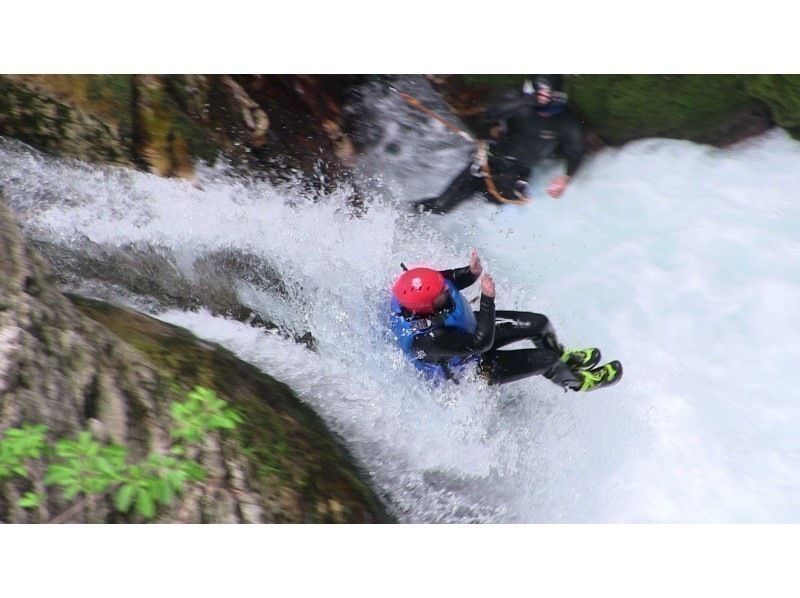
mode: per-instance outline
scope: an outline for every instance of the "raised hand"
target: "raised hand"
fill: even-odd
[[[478,276],[482,273],[482,266],[478,254],[477,250],[473,248],[470,255],[470,262],[469,266],[471,271],[473,275]]]
[[[559,198],[564,192],[570,179],[567,175],[558,175],[552,180],[550,185],[547,187],[546,191],[551,197],[555,198]]]
[[[482,294],[488,297],[495,298],[495,285],[491,275],[484,273],[481,279],[481,290]]]

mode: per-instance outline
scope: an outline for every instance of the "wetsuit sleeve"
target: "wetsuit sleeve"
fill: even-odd
[[[485,115],[487,120],[494,121],[508,118],[533,101],[532,96],[521,94],[517,94],[509,98],[499,101],[488,108]]]
[[[460,268],[440,271],[440,274],[446,279],[454,283],[458,290],[461,290],[470,286],[477,280],[477,276],[473,274],[468,266]]]
[[[481,295],[480,310],[477,315],[477,326],[474,334],[470,334],[460,331],[444,328],[439,328],[430,333],[417,336],[413,341],[412,350],[427,361],[437,361],[454,357],[464,357],[485,352],[490,349],[494,342],[495,326],[495,311],[494,298]]]
[[[570,119],[567,126],[564,131],[561,140],[561,151],[567,162],[567,168],[566,175],[572,177],[579,167],[583,159],[584,150],[583,147],[583,133],[580,125],[575,119]]]

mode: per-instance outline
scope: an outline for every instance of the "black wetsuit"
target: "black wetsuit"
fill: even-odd
[[[427,361],[444,364],[454,357],[465,358],[480,354],[479,371],[490,384],[501,384],[518,380],[534,375],[543,375],[562,387],[580,386],[576,376],[561,360],[563,349],[556,339],[555,331],[546,316],[537,313],[501,310],[495,311],[494,298],[481,294],[480,310],[475,313],[477,324],[475,332],[471,334],[451,328],[439,327],[428,333],[416,336],[412,344],[413,351]],[[441,271],[443,276],[454,283],[459,290],[472,285],[477,279],[468,267]],[[535,348],[511,350],[499,350],[508,345],[521,340],[530,340]],[[439,313],[426,317],[430,319],[440,317],[451,307],[446,305]]]
[[[567,160],[566,174],[571,177],[578,169],[583,157],[583,135],[581,125],[563,104],[550,107],[551,115],[544,115],[535,109],[532,96],[519,94],[489,108],[486,114],[487,120],[498,122],[503,132],[498,140],[492,144],[489,154],[489,166],[495,185],[502,196],[511,199],[515,197],[514,191],[525,193],[526,182],[532,167],[539,161],[553,157],[558,150]],[[439,196],[415,202],[420,209],[440,213],[448,212],[475,193],[480,192],[490,200],[494,200],[475,166],[471,163],[457,175]]]

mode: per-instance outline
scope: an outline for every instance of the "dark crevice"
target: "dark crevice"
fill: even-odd
[[[131,75],[131,103],[130,107],[132,124],[131,137],[130,154],[131,160],[138,169],[148,172],[149,168],[144,156],[144,149],[146,142],[143,132],[143,125],[139,111],[140,94],[138,84],[138,79],[137,75]]]
[[[100,390],[99,376],[95,374],[85,393],[84,399],[83,414],[86,421],[93,419],[98,419],[98,409]]]

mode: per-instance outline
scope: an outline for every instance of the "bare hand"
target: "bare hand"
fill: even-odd
[[[566,175],[557,175],[551,182],[546,191],[551,197],[555,198],[559,198],[564,192],[570,179],[570,177]]]
[[[482,270],[482,266],[476,249],[472,248],[470,258],[470,263],[469,265],[471,273],[477,277],[481,274]]]
[[[481,288],[482,294],[488,297],[493,298],[495,297],[495,286],[494,282],[492,278],[489,274],[483,274],[481,281]]]

